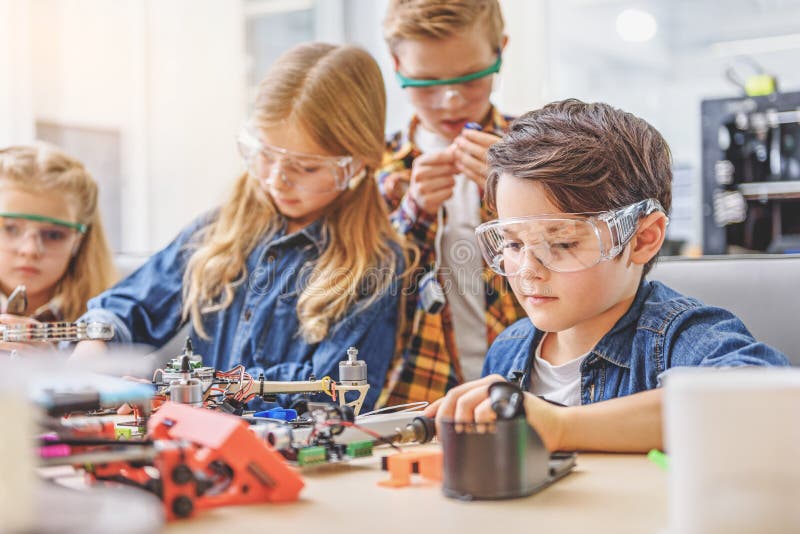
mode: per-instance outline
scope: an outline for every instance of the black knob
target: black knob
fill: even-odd
[[[180,464],[175,467],[172,471],[172,479],[174,483],[178,485],[182,485],[187,483],[191,481],[194,477],[192,471],[188,466],[184,464]]]
[[[413,430],[416,442],[421,443],[426,443],[431,441],[436,435],[435,419],[419,416],[414,418],[410,424]]]
[[[489,397],[491,401],[491,406],[497,415],[498,419],[505,420],[512,419],[524,414],[524,397],[520,388],[516,385],[509,382],[497,382],[490,385],[489,390]]]
[[[192,514],[193,507],[193,503],[190,498],[184,496],[180,496],[173,500],[172,505],[172,510],[176,517],[183,518],[187,517]]]

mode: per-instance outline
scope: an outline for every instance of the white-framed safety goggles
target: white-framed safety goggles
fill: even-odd
[[[326,193],[345,190],[358,168],[353,156],[327,156],[301,153],[270,145],[261,141],[254,128],[247,126],[241,130],[237,140],[239,149],[249,176],[266,183],[279,179],[289,186],[298,188],[310,193]]]
[[[486,262],[493,271],[504,276],[514,276],[519,274],[533,261],[537,261],[550,270],[557,272],[574,272],[590,268],[602,261],[610,260],[620,254],[634,235],[641,218],[657,211],[666,212],[657,199],[648,199],[618,209],[599,213],[564,214],[542,215],[495,220],[480,225],[476,230],[479,247]]]

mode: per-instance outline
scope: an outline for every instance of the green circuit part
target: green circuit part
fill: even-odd
[[[325,447],[321,446],[317,446],[313,447],[307,447],[299,450],[297,454],[297,462],[298,466],[302,466],[323,463],[327,461],[327,452]]]
[[[140,426],[121,424],[117,424],[115,427],[115,438],[118,440],[131,440],[143,438],[147,432],[146,427]]]
[[[352,458],[368,457],[372,455],[373,444],[372,440],[365,440],[363,441],[358,441],[352,442],[348,444],[346,450],[346,454]]]

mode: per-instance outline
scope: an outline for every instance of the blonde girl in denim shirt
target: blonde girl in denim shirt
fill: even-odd
[[[393,230],[373,179],[366,179],[381,162],[385,116],[385,95],[380,70],[372,57],[357,47],[313,43],[296,46],[278,59],[261,84],[252,117],[237,139],[248,170],[235,183],[230,198],[217,210],[197,220],[132,276],[91,302],[86,319],[109,321],[116,326],[118,341],[163,346],[188,321],[195,352],[204,356],[204,364],[225,370],[242,363],[254,378],[262,374],[268,380],[307,380],[310,376],[338,378],[338,365],[351,345],[359,349],[359,359],[367,361],[370,389],[364,405],[367,409],[375,403],[393,354],[397,329],[400,279],[408,257],[402,240]],[[79,354],[91,348],[78,345]]]
[[[668,369],[684,365],[709,367],[787,365],[787,358],[772,347],[756,341],[737,317],[725,310],[709,306],[646,278],[664,241],[671,196],[671,155],[664,138],[646,121],[607,105],[565,100],[528,113],[517,119],[504,139],[489,150],[490,172],[486,199],[497,206],[499,219],[482,225],[475,231],[485,259],[496,273],[506,276],[528,316],[506,329],[489,348],[482,378],[455,388],[441,401],[429,407],[428,415],[468,422],[492,420],[493,414],[488,397],[489,384],[517,375],[525,392],[526,416],[550,450],[646,451],[662,445],[660,380]]]

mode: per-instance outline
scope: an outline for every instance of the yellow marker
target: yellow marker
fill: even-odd
[[[776,81],[773,76],[766,74],[759,74],[748,77],[745,83],[745,91],[748,96],[765,96],[776,92]]]

